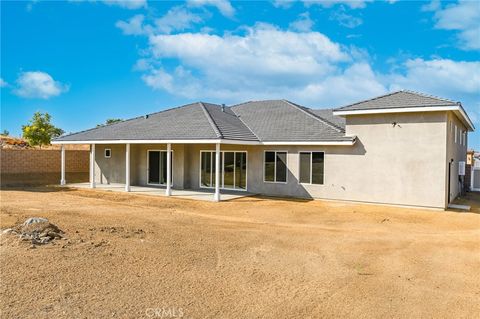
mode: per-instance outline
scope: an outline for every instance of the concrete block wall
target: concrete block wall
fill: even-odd
[[[51,184],[58,184],[60,180],[61,160],[61,150],[44,149],[0,149],[0,182],[2,186],[40,185]],[[89,152],[86,150],[66,150],[66,175],[67,183],[78,182],[88,182],[89,160]]]

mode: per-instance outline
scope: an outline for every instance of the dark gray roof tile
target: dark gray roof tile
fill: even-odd
[[[369,110],[391,108],[421,107],[448,106],[457,105],[457,102],[420,93],[405,90],[391,93],[374,98],[335,109],[335,111]]]

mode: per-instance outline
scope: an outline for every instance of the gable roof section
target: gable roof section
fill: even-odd
[[[367,110],[391,108],[422,107],[447,106],[454,106],[458,103],[450,100],[449,100],[409,91],[399,91],[373,98],[335,109],[335,111],[358,110]]]
[[[325,142],[346,141],[353,141],[356,137],[346,137],[344,133],[343,129],[316,115],[309,109],[295,104],[285,100],[268,100],[266,101],[254,101],[232,106],[231,109],[250,130],[263,142],[277,142],[281,141],[290,142],[321,141]]]
[[[450,100],[412,91],[402,90],[359,102],[335,109],[334,108],[333,115],[340,116],[367,114],[394,113],[420,112],[443,111],[452,111],[464,124],[472,132],[475,128],[460,102]]]
[[[200,103],[194,103],[179,107],[116,123],[99,127],[84,131],[60,137],[54,140],[55,142],[70,141],[90,141],[113,140],[152,140],[169,139],[173,140],[192,139],[216,139],[219,137],[208,118]]]

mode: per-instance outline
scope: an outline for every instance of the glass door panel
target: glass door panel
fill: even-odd
[[[149,151],[148,154],[148,183],[151,184],[159,184],[160,178],[160,174],[159,176],[160,170],[159,171],[160,165],[160,152],[158,151]]]

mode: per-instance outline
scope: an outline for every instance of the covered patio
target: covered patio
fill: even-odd
[[[165,187],[130,186],[129,192],[133,194],[155,196],[169,196],[178,198],[207,201],[212,201],[213,199],[214,191],[208,190],[186,190],[172,189],[170,195],[166,194]],[[241,191],[232,191],[226,190],[222,192],[222,201],[227,201],[254,195],[254,194]],[[97,184],[95,189],[105,191],[119,192],[126,193],[125,184],[114,183],[112,184]],[[90,183],[72,183],[63,185],[63,186],[68,187],[82,189],[90,189],[91,187]]]

